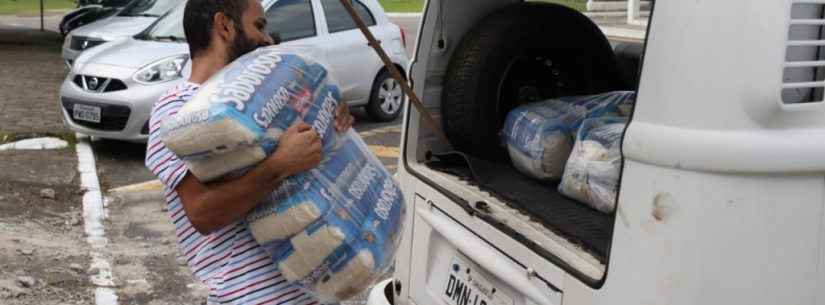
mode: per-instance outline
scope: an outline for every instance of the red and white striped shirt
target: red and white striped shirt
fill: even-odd
[[[188,172],[187,166],[161,142],[158,136],[161,123],[169,117],[175,115],[178,111],[199,89],[199,85],[189,82],[185,82],[161,96],[153,108],[150,120],[150,132],[145,161],[145,165],[165,184],[165,196],[168,206],[168,212],[176,228],[178,248],[196,278],[209,287],[208,304],[233,304],[256,305],[262,304],[285,305],[317,305],[317,300],[300,288],[287,282],[283,277],[270,257],[253,238],[241,219],[206,236],[199,234],[191,224],[183,208],[180,198],[175,189]]]

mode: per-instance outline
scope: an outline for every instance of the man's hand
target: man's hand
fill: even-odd
[[[242,176],[211,183],[207,186],[190,173],[186,175],[176,189],[182,201],[183,207],[194,228],[203,235],[209,234],[240,218],[253,208],[264,198],[281,184],[283,180],[290,176],[316,167],[321,159],[321,142],[319,136],[306,124],[301,122],[288,128],[280,139],[280,143],[276,152]]]
[[[285,169],[287,177],[317,167],[321,160],[321,152],[322,148],[320,136],[307,124],[303,122],[298,122],[287,129],[280,139],[278,149],[264,162],[275,167],[281,167]]]
[[[349,111],[349,107],[347,103],[342,101],[337,108],[335,112],[335,127],[338,132],[342,133],[348,130],[352,126],[354,122],[354,118]]]

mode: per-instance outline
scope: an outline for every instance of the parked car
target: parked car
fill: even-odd
[[[579,11],[541,1],[481,0],[429,0],[424,11],[417,48],[409,71],[415,91],[436,117],[450,144],[438,140],[413,106],[405,111],[397,178],[405,196],[408,214],[392,278],[374,286],[367,304],[428,305],[563,305],[644,304],[825,305],[825,140],[823,61],[825,2],[800,0],[772,1],[653,1],[647,33],[627,27],[598,26]],[[522,103],[615,90],[638,92],[628,125],[622,131],[615,189],[615,212],[603,213],[557,192],[557,183],[535,181],[515,170],[499,140],[505,114]],[[642,37],[639,47],[611,47],[604,32],[626,41]],[[588,169],[585,184],[597,183],[598,175]]]
[[[132,36],[144,30],[162,15],[176,6],[181,0],[134,0],[115,15],[78,28],[70,32],[64,39],[62,54],[66,64],[70,67],[79,54],[88,49],[110,41]]]
[[[87,51],[80,55],[61,86],[60,103],[65,123],[74,131],[98,137],[134,141],[145,141],[148,136],[148,121],[151,108],[159,96],[188,78],[191,63],[182,26],[182,17],[185,5],[181,4],[138,35],[109,43]],[[373,119],[381,121],[393,120],[399,115],[403,100],[399,84],[389,76],[378,57],[369,46],[338,0],[267,0],[263,3],[268,21],[267,30],[284,44],[297,44],[317,47],[328,56],[328,66],[341,85],[343,99],[353,106],[365,106]],[[359,0],[353,2],[375,36],[382,41],[393,62],[400,68],[406,67],[408,59],[404,49],[405,39],[400,28],[389,22],[382,8],[376,0]]]
[[[132,0],[97,0],[93,1],[78,1],[78,5],[77,8],[66,13],[61,20],[58,27],[61,34],[64,36],[73,30],[86,24],[111,16],[115,14]]]

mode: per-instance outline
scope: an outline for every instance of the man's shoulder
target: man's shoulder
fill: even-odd
[[[176,106],[180,106],[188,100],[197,91],[198,87],[197,85],[188,82],[184,82],[170,89],[159,97],[154,106],[154,112],[162,109]]]

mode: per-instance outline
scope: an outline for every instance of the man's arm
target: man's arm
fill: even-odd
[[[187,173],[185,177],[175,189],[180,197],[187,216],[195,229],[204,236],[235,221],[252,209],[264,198],[281,184],[283,180],[292,175],[316,167],[321,159],[321,144],[319,136],[306,124],[302,122],[287,129],[281,138],[278,148],[275,152],[244,175],[234,179],[208,184],[204,184],[192,175]]]
[[[335,111],[335,126],[336,130],[340,133],[346,132],[353,125],[354,121],[354,117],[350,114],[349,109],[349,105],[345,102],[341,102]]]

